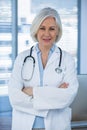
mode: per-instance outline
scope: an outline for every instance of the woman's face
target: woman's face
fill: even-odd
[[[42,46],[46,46],[51,47],[55,41],[58,34],[58,27],[54,18],[53,17],[49,17],[45,19],[41,24],[38,30],[37,35],[37,39],[41,47]]]

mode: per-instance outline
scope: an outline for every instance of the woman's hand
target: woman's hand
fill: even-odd
[[[22,90],[24,93],[30,96],[33,96],[33,88],[31,87],[24,87]]]
[[[61,88],[68,88],[69,84],[64,82],[65,83],[63,83],[58,87]]]

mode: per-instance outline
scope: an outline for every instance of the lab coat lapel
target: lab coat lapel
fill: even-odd
[[[55,49],[55,50],[49,59],[46,66],[47,67],[56,60],[60,60],[60,52],[57,46]]]

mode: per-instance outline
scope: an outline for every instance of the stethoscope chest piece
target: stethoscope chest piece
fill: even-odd
[[[55,68],[55,70],[58,74],[62,73],[62,69],[60,67],[56,67],[58,68]]]

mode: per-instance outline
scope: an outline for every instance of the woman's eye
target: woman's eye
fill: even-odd
[[[45,28],[41,27],[40,26],[40,30],[45,30]]]
[[[46,28],[42,27],[38,28],[41,30],[46,30]],[[49,28],[49,31],[51,31],[55,30],[55,28]]]
[[[55,30],[55,28],[50,28],[50,30]]]

